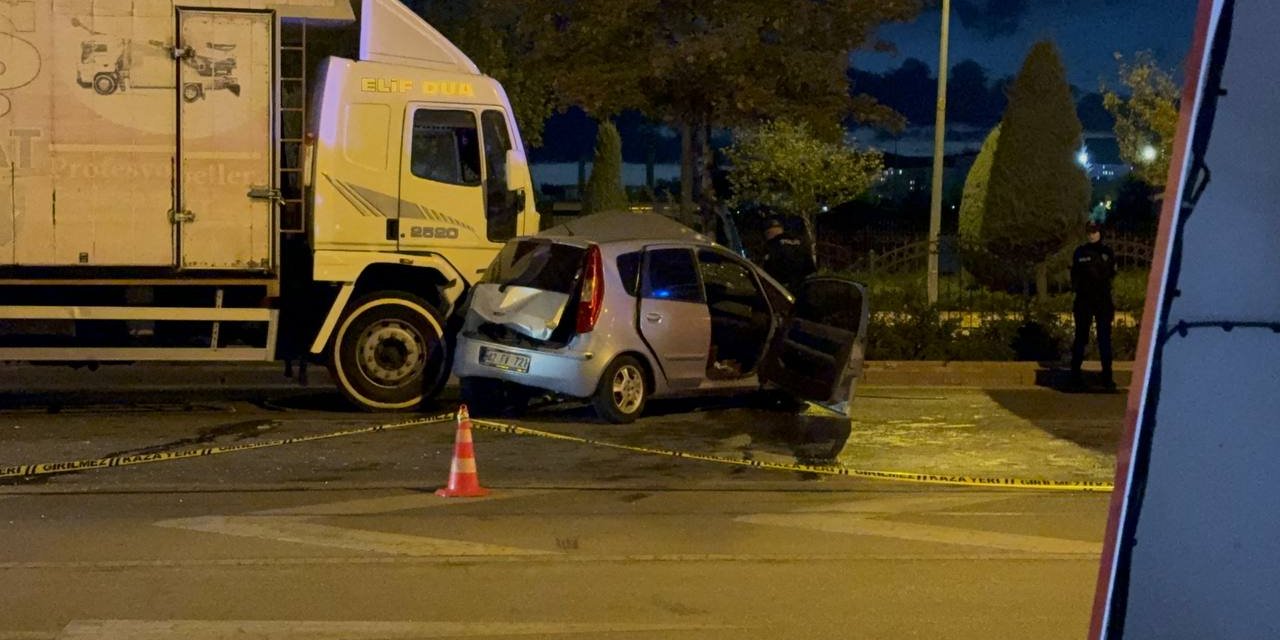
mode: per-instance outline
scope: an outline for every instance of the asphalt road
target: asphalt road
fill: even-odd
[[[484,499],[444,499],[430,493],[447,480],[454,425],[447,423],[191,459],[0,482],[0,640],[46,638],[770,638],[1077,638],[1086,634],[1108,495],[943,487],[762,470],[476,430],[479,478],[493,493]],[[865,389],[854,423],[832,423],[740,402],[665,403],[635,426],[595,424],[580,408],[545,407],[519,423],[613,442],[782,461],[822,457],[875,469],[933,460],[942,467],[984,464],[1025,474],[1092,478],[1098,470],[1068,468],[1066,461],[1093,464],[1113,446],[1123,401],[1117,396],[1084,398],[1034,390]],[[0,392],[0,466],[261,441],[380,424],[389,417],[347,412],[324,387],[300,391],[283,385],[250,392],[175,380],[170,389],[22,390]],[[980,448],[1012,442],[984,457]]]

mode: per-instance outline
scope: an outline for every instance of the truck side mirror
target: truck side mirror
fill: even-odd
[[[525,209],[526,199],[525,187],[530,182],[525,179],[529,174],[528,162],[523,153],[510,148],[506,152],[505,161],[506,166],[505,175],[505,188],[515,213],[523,213]]]

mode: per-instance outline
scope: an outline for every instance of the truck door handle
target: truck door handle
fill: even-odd
[[[663,315],[659,313],[653,312],[649,312],[645,314],[645,318],[648,322],[655,323],[660,323],[663,319]]]

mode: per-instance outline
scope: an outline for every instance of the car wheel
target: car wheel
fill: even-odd
[[[101,95],[109,95],[114,93],[117,89],[118,85],[118,81],[112,74],[106,73],[100,73],[95,75],[93,82],[94,91]]]
[[[620,356],[605,369],[591,402],[600,417],[612,423],[630,423],[637,419],[643,412],[649,391],[646,366],[633,356]]]
[[[383,292],[362,298],[351,304],[339,323],[332,350],[331,369],[341,391],[353,404],[368,410],[407,410],[415,408],[437,393],[448,373],[448,347],[438,313],[424,300],[406,292]]]
[[[189,83],[184,86],[182,93],[183,100],[187,103],[193,103],[202,97],[203,97],[203,89],[199,84]]]
[[[468,408],[470,414],[477,417],[502,416],[517,416],[523,414],[533,396],[533,390],[524,386],[500,380],[480,377],[465,377],[460,379],[460,389],[462,401]]]

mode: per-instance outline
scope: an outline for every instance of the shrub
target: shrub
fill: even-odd
[[[1063,361],[1069,357],[1074,333],[1074,323],[1071,314],[1073,296],[1068,290],[1039,301],[1017,294],[961,285],[968,280],[963,276],[947,276],[943,278],[938,306],[929,306],[924,298],[925,282],[922,272],[852,276],[868,286],[872,317],[868,333],[867,358],[878,360],[918,360]],[[1147,274],[1142,271],[1126,271],[1119,274],[1114,284],[1114,298],[1118,313],[1133,313],[1139,319],[1144,309]],[[1116,361],[1134,359],[1140,330],[1137,325],[1113,324],[1113,350]],[[963,327],[959,318],[963,313],[975,313],[983,318],[978,327]],[[1092,335],[1086,357],[1097,359],[1096,340]]]

